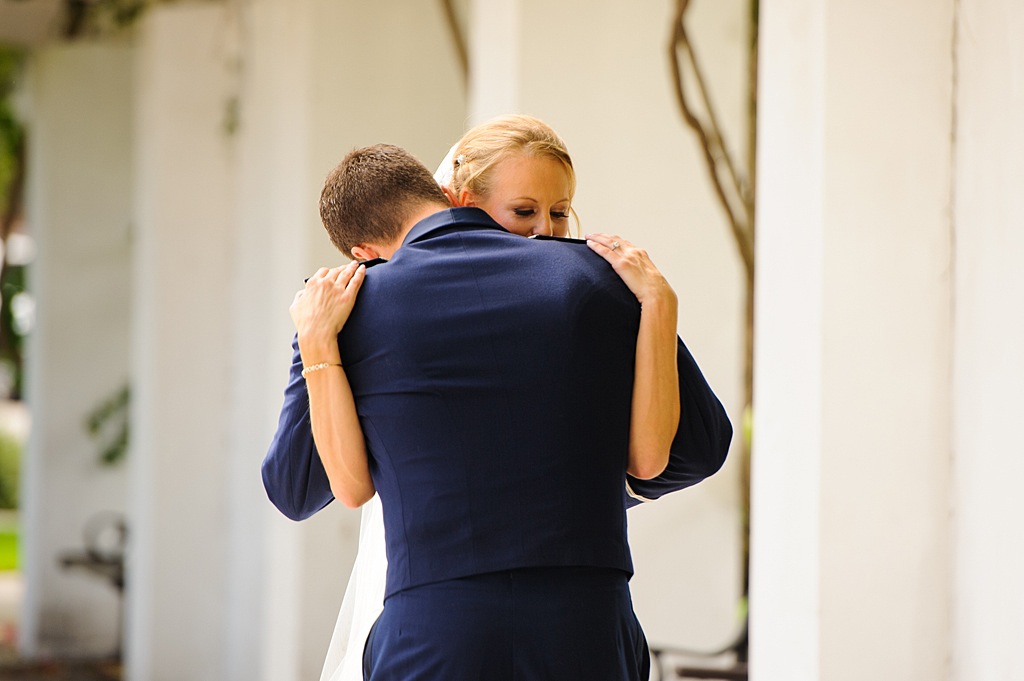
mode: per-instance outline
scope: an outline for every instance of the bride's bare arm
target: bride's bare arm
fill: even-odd
[[[589,246],[609,262],[640,302],[641,316],[637,342],[631,420],[628,473],[635,478],[650,479],[662,473],[669,460],[670,448],[679,426],[680,410],[679,380],[677,366],[677,298],[671,287],[644,250],[637,248],[622,238],[605,234],[588,234],[587,238]]]
[[[307,280],[305,288],[296,295],[290,310],[295,325],[309,398],[310,420],[314,440],[335,497],[349,508],[357,508],[373,497],[375,490],[369,471],[366,449],[351,389],[341,362],[337,337],[348,318],[365,275],[365,268],[354,262],[343,268],[322,269]]]

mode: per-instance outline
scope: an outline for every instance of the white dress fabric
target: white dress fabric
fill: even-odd
[[[362,508],[360,531],[357,553],[321,675],[321,681],[362,681],[362,656],[365,642],[374,623],[381,613],[386,586],[387,561],[382,506],[379,496],[375,495]],[[454,171],[454,152],[457,147],[453,145],[433,176],[440,186],[448,186]]]
[[[370,630],[383,608],[387,567],[382,508],[379,496],[375,495],[363,506],[357,554],[321,675],[321,681],[362,681],[362,652]]]

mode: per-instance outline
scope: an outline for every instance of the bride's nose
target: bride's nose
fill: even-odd
[[[533,227],[532,234],[536,235],[553,236],[553,227],[551,215],[545,213],[537,222]]]

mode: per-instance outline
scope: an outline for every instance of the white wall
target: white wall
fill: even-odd
[[[957,25],[956,182],[953,211],[956,257],[952,265],[956,275],[954,379],[954,469],[953,522],[957,545],[954,566],[952,680],[965,681],[1024,678],[1017,644],[1024,639],[1024,547],[1018,521],[1024,510],[1018,482],[1024,477],[1024,446],[1020,433],[1024,355],[1024,272],[1019,261],[1024,250],[1024,196],[1019,187],[1024,178],[1024,50],[1018,37],[1024,32],[1024,6],[1011,0],[961,0]]]
[[[61,554],[83,550],[83,525],[99,512],[126,510],[126,479],[124,465],[112,467],[99,465],[99,445],[90,439],[84,426],[87,415],[129,381],[129,353],[132,171],[131,167],[131,50],[122,44],[52,47],[34,53],[27,87],[29,99],[28,226],[40,253],[30,269],[30,289],[37,301],[36,322],[28,344],[27,397],[34,418],[23,467],[21,556],[25,587],[19,635],[20,649],[27,655],[110,655],[118,646],[119,602],[114,588],[88,572],[63,570],[57,565]]]
[[[756,678],[825,680],[877,678],[936,680],[947,675],[951,533],[949,527],[952,282],[950,205],[953,2],[869,3],[840,0],[815,2],[777,0],[763,4],[758,272],[754,518],[754,583],[752,587],[752,665]]]

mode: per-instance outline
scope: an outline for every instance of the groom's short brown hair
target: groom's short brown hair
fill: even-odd
[[[406,150],[390,144],[379,144],[351,151],[328,175],[321,194],[320,205],[321,218],[333,244],[350,258],[352,248],[359,244],[389,244],[399,237],[404,221],[426,203],[437,203],[439,209],[449,206],[448,201],[428,169]]]

